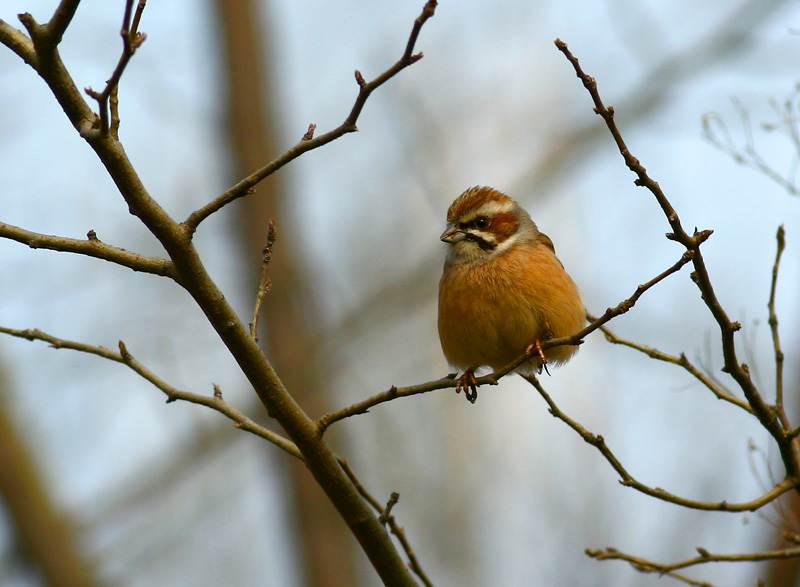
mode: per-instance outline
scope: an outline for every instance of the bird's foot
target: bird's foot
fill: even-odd
[[[477,381],[473,369],[467,369],[463,375],[458,379],[456,387],[456,393],[460,393],[463,388],[466,399],[473,404],[477,401]]]
[[[540,375],[543,369],[550,376],[547,366],[547,359],[541,346],[541,340],[537,339],[527,347],[525,351],[526,355],[533,358],[535,352],[538,359],[538,366],[537,373]]]

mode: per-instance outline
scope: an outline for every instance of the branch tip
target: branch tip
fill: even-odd
[[[355,78],[358,84],[361,88],[364,88],[367,84],[363,76],[359,70],[355,70]]]

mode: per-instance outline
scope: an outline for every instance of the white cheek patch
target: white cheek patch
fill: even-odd
[[[516,232],[508,238],[501,242],[497,244],[496,248],[491,252],[491,256],[495,256],[501,254],[509,249],[519,242],[519,232]]]

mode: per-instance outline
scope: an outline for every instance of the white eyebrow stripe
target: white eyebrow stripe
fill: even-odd
[[[510,200],[500,201],[493,200],[484,203],[477,209],[475,215],[477,216],[482,215],[495,216],[502,213],[510,212],[514,207],[514,202]]]

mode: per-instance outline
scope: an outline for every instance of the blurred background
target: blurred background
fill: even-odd
[[[552,43],[564,39],[599,86],[631,149],[668,195],[686,227],[715,230],[703,250],[717,293],[731,317],[743,323],[740,353],[771,400],[776,379],[766,309],[778,224],[788,231],[777,302],[786,361],[786,408],[799,420],[800,201],[784,185],[735,161],[704,137],[703,118],[740,150],[748,145],[790,185],[797,164],[796,123],[800,6],[789,0],[486,2],[441,2],[416,45],[426,57],[373,94],[358,124],[359,131],[302,157],[238,202],[202,224],[195,238],[210,271],[245,320],[249,322],[269,217],[279,224],[262,338],[283,379],[312,417],[389,388],[437,379],[448,372],[436,332],[436,295],[445,246],[438,239],[450,201],[470,185],[489,184],[519,200],[549,237],[592,313],[601,313],[676,261],[683,250],[662,235],[670,229],[651,194],[636,186],[571,67]],[[278,587],[378,584],[378,578],[299,463],[205,408],[174,402],[117,363],[8,337],[0,339],[0,585],[266,585]],[[698,546],[719,554],[785,547],[780,532],[795,527],[790,503],[749,515],[687,511],[625,489],[601,455],[548,413],[543,400],[519,377],[482,390],[474,407],[449,389],[392,402],[333,426],[328,439],[380,501],[401,494],[393,512],[436,586],[646,586],[670,580],[637,573],[623,562],[593,562],[583,549],[610,546],[663,563],[691,558]],[[121,80],[120,137],[151,194],[179,220],[299,140],[311,122],[323,133],[343,122],[357,93],[355,68],[370,80],[399,59],[423,0],[333,3],[279,0],[174,1],[147,5],[140,29],[149,35]],[[604,439],[636,479],[695,500],[747,502],[783,475],[774,451],[755,419],[716,399],[689,375],[592,335],[573,361],[542,380],[560,408]],[[177,388],[211,394],[215,382],[230,403],[266,424],[264,409],[189,297],[170,282],[94,260],[0,241],[0,324],[114,348],[121,339],[136,358]],[[104,241],[152,256],[164,253],[130,213],[96,158],[70,125],[40,78],[7,48],[0,50],[0,221],[44,233],[83,238],[91,228]],[[645,295],[633,311],[609,324],[619,335],[704,364],[723,381],[717,331],[685,269]],[[60,51],[78,86],[101,89],[118,61],[124,1],[83,0]],[[713,565],[685,572],[715,585],[799,585],[794,565]],[[0,17],[20,28],[15,13],[26,11],[45,23],[58,3],[54,0],[8,0],[0,5]]]

